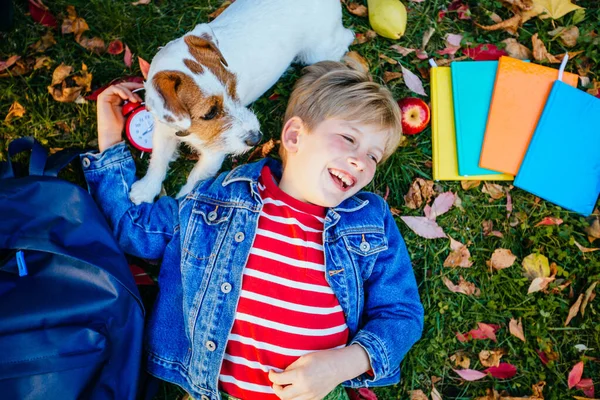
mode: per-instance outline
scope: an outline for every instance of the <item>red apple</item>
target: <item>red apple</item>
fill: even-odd
[[[412,97],[409,97],[398,100],[398,105],[400,108],[402,116],[401,120],[402,124],[403,133],[409,135],[413,135],[421,132],[426,128],[430,120],[430,111],[428,105],[421,99]]]

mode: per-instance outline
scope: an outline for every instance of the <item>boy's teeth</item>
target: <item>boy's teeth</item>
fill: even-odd
[[[331,171],[332,174],[340,179],[345,184],[348,186],[352,185],[352,179],[346,175],[337,171]]]

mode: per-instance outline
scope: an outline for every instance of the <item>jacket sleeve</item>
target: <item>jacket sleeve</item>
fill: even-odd
[[[178,202],[174,199],[166,196],[160,197],[155,203],[143,203],[137,206],[129,200],[129,193],[132,185],[136,180],[135,175],[136,169],[132,156],[124,142],[120,142],[101,153],[90,152],[80,156],[81,161],[88,187],[90,193],[107,219],[120,246],[124,252],[141,258],[152,259],[158,259],[162,258],[165,248],[174,235],[174,231],[178,228]]]
[[[408,351],[421,336],[423,328],[424,309],[421,303],[413,270],[405,244],[387,204],[380,199],[383,209],[385,231],[388,242],[388,249],[380,253],[370,276],[364,283],[365,302],[363,313],[363,325],[349,344],[359,344],[368,354],[371,364],[372,371],[345,383],[351,387],[368,386],[382,386],[397,383],[400,378],[400,363]]]

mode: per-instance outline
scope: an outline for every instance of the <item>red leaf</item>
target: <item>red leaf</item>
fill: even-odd
[[[438,13],[438,17],[437,21],[440,22],[442,21],[445,16],[447,11],[445,10],[440,10]]]
[[[586,396],[590,398],[594,398],[595,396],[594,384],[591,378],[584,378],[586,379],[581,379],[577,385],[575,387],[582,390]]]
[[[138,61],[140,69],[145,80],[147,78],[150,67],[150,63],[149,63],[145,60],[142,58],[138,56]]]
[[[549,361],[549,360],[546,354],[541,350],[536,350],[537,353],[541,361],[544,365],[547,365]]]
[[[468,48],[462,50],[464,54],[476,61],[482,61],[489,60],[493,61],[497,60],[502,56],[506,56],[509,54],[505,51],[500,49],[496,46],[492,44],[481,44],[473,48]]]
[[[273,101],[277,100],[280,96],[279,94],[275,93],[274,93],[268,97],[268,100]]]
[[[117,55],[123,52],[124,51],[124,47],[122,42],[118,39],[113,41],[109,44],[107,51],[108,53],[113,55]]]
[[[131,68],[132,62],[132,54],[128,46],[126,45],[125,44],[125,49],[124,62],[127,67]]]
[[[511,378],[517,374],[517,368],[513,365],[509,363],[502,362],[496,367],[490,367],[483,371],[491,375],[495,378],[502,379],[507,379]]]
[[[362,399],[369,400],[377,400],[377,397],[374,392],[367,388],[361,388],[357,390]]]
[[[553,217],[544,217],[543,219],[534,226],[535,227],[547,225],[558,225],[562,224],[563,220],[559,218]]]
[[[1,61],[0,59],[0,71],[2,71],[9,68],[19,60],[22,57],[18,55],[14,55],[10,57],[5,61]]]
[[[459,19],[466,20],[467,20],[471,19],[469,7],[460,0],[454,0],[448,7],[449,12],[450,11],[456,11]]]
[[[31,16],[34,21],[48,27],[57,28],[58,25],[55,17],[41,1],[42,0],[29,0],[29,12]]]
[[[583,361],[581,361],[575,365],[569,373],[568,378],[568,385],[569,389],[570,389],[577,385],[581,380],[583,372],[584,366],[584,365]]]
[[[496,342],[497,340],[495,334],[500,328],[500,326],[495,324],[478,323],[478,329],[473,329],[466,333],[465,334],[457,333],[456,334],[457,339],[461,342],[465,342],[474,339],[482,340],[485,339],[490,339]]]
[[[135,284],[139,286],[142,285],[152,286],[156,284],[148,274],[140,267],[134,264],[129,264],[129,267],[132,274],[134,278]]]
[[[108,84],[101,87],[97,89],[84,98],[87,100],[92,101],[96,101],[99,94],[103,92],[108,87],[118,83],[125,82],[129,82],[144,83],[144,78],[137,76],[128,76],[115,79]]]

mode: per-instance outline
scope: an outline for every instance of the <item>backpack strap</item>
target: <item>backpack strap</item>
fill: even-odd
[[[11,178],[15,177],[11,160],[12,157],[21,152],[31,150],[31,154],[29,166],[29,175],[43,175],[47,157],[47,153],[43,146],[36,140],[32,137],[24,137],[12,141],[8,148],[8,153],[7,162],[3,164],[0,170],[0,178]]]
[[[60,151],[54,154],[49,157],[44,171],[44,175],[56,177],[59,172],[66,166],[81,154],[89,151],[79,148],[69,148]]]

